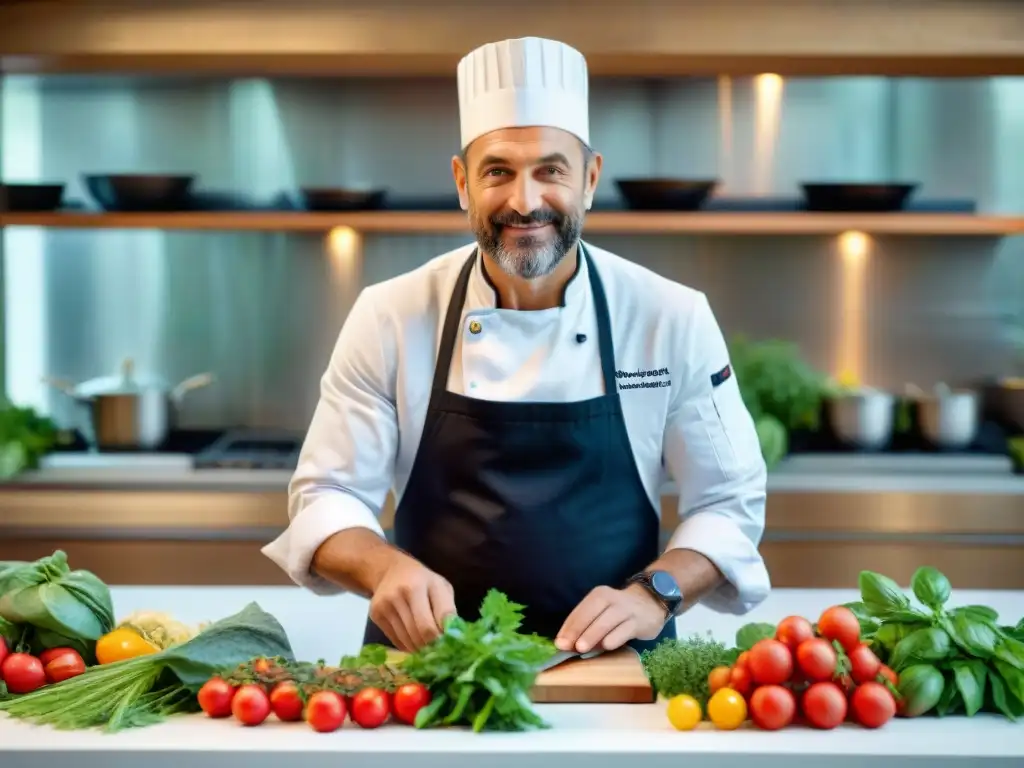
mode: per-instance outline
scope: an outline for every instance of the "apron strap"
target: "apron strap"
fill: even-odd
[[[432,386],[432,397],[443,394],[447,389],[447,383],[456,335],[458,331],[473,266],[478,256],[478,249],[474,248],[459,274],[447,310],[441,336]],[[615,357],[609,307],[601,279],[592,260],[587,253],[582,241],[578,241],[579,255],[586,260],[589,280],[596,319],[605,395],[618,395],[615,377]]]
[[[469,280],[474,263],[479,251],[475,247],[463,266],[457,279],[447,310],[442,332],[434,374],[431,397],[439,396],[446,391],[455,338],[457,333],[467,292]]]
[[[615,377],[615,358],[613,337],[611,327],[610,313],[603,285],[594,263],[587,253],[581,239],[579,243],[579,252],[586,261],[598,332],[600,357],[601,361],[605,394],[609,395],[618,394]]]

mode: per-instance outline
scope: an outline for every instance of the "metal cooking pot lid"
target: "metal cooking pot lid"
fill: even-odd
[[[148,375],[139,375],[134,372],[134,362],[129,358],[122,363],[122,371],[120,375],[116,375],[99,377],[82,382],[75,387],[75,394],[82,397],[91,397],[103,395],[133,395],[152,390],[170,391],[171,387],[166,380],[156,376]]]

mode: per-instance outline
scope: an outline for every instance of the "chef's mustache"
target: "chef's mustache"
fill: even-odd
[[[495,226],[521,226],[521,227],[552,223],[559,224],[564,217],[553,210],[546,209],[536,211],[524,216],[514,211],[510,211],[490,216],[490,222]]]

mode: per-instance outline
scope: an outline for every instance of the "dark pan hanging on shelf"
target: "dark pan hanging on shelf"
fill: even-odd
[[[7,184],[0,182],[0,211],[15,212],[41,212],[54,211],[62,207],[65,184],[31,184],[23,183]]]
[[[121,174],[110,175],[98,174],[88,174],[83,177],[88,192],[100,207],[107,211],[122,212],[186,211],[192,209],[190,194],[196,175]]]
[[[354,211],[369,211],[383,209],[386,198],[386,190],[378,189],[312,187],[303,187],[298,190],[297,197],[298,207],[303,210],[325,212]]]
[[[902,211],[906,208],[909,198],[919,185],[915,183],[837,183],[807,182],[800,185],[803,192],[806,210],[817,212],[852,212],[861,213]]]
[[[614,181],[629,209],[641,211],[692,211],[701,209],[719,184],[718,180],[671,178],[627,178]]]

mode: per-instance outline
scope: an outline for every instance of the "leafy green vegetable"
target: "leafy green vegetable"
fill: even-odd
[[[195,692],[211,677],[258,656],[295,661],[287,636],[277,619],[251,603],[238,613],[210,625],[189,641],[158,653],[89,668],[81,675],[27,694],[0,700],[0,709],[13,717],[60,729],[81,729],[103,725],[109,732],[155,723],[174,713],[196,710]]]
[[[5,400],[0,400],[0,479],[8,479],[15,476],[24,470],[37,468],[40,458],[61,441],[60,433],[55,425],[50,419],[40,416],[33,408],[16,406]]]
[[[86,658],[90,657],[96,640],[114,628],[113,606],[109,588],[90,571],[70,569],[65,552],[58,550],[51,555],[32,562],[14,564],[0,572],[0,617],[12,624],[31,628],[32,632],[23,634],[20,641],[31,651],[62,644],[74,647]]]
[[[730,665],[735,659],[735,654],[720,642],[714,640],[709,633],[705,638],[695,634],[688,638],[668,639],[659,642],[654,648],[643,652],[640,658],[652,686],[659,695],[668,698],[680,694],[689,694],[705,706],[710,696],[708,685],[709,674],[715,667]]]
[[[345,669],[357,669],[365,667],[378,667],[387,663],[388,651],[386,646],[375,644],[367,644],[362,647],[359,654],[354,656],[350,655],[344,656],[339,660],[339,667]]]
[[[917,569],[912,578],[911,586],[916,598],[924,605],[934,611],[940,610],[950,597],[951,591],[951,584],[944,574],[932,567],[926,566]]]
[[[879,625],[873,630],[864,632],[863,637],[881,659],[899,673],[899,692],[908,691],[913,704],[904,710],[911,717],[932,712],[940,716],[961,710],[969,717],[981,712],[1000,713],[1012,721],[1024,717],[1024,640],[1016,634],[1024,625],[1024,619],[1014,626],[1000,626],[998,612],[988,606],[974,605],[947,607],[952,591],[947,578],[935,568],[925,566],[916,570],[910,582],[914,595],[931,613],[918,609],[891,579],[873,572],[862,572],[859,579],[864,609]]]
[[[510,601],[503,593],[492,589],[482,601],[479,620],[471,622],[455,616],[448,618],[441,637],[403,659],[402,671],[431,690],[433,700],[418,713],[414,726],[421,728],[443,725],[470,725],[474,731],[521,731],[548,727],[547,723],[536,713],[529,696],[542,664],[553,656],[556,649],[550,641],[535,634],[520,633],[524,606]]]
[[[776,630],[776,626],[768,623],[752,623],[743,626],[737,631],[736,638],[736,646],[741,651],[749,650],[760,640],[774,637]]]
[[[853,612],[859,622],[862,635],[871,634],[878,630],[880,626],[880,622],[872,616],[863,602],[858,601],[854,602],[845,603],[844,606]]]

